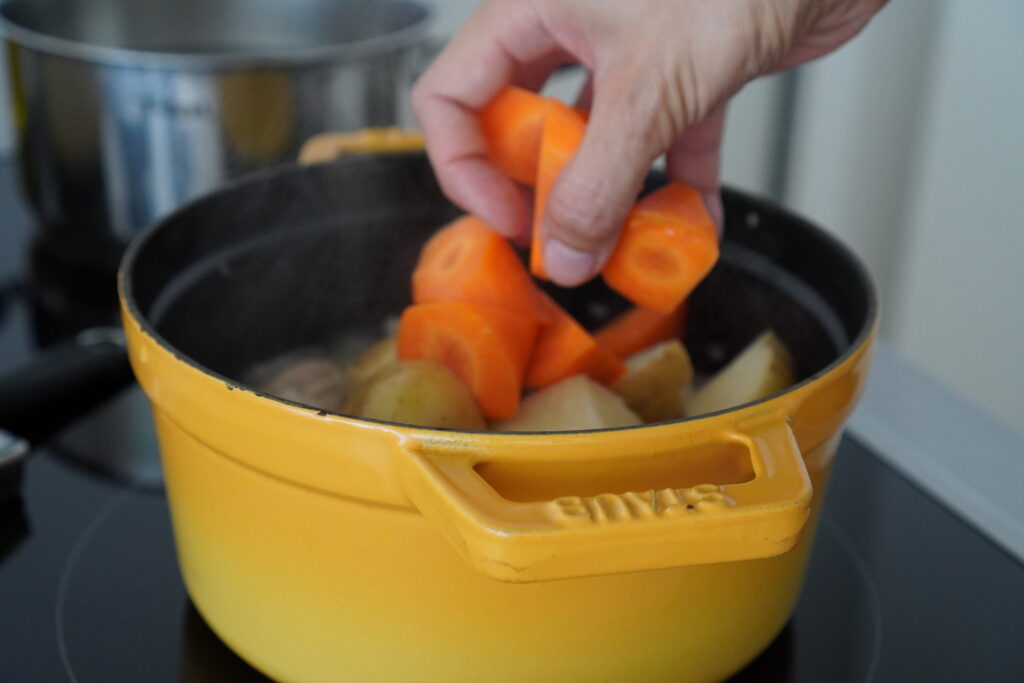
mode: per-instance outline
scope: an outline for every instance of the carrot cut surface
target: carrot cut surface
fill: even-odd
[[[464,216],[444,227],[433,236],[424,247],[412,276],[412,294],[414,303],[426,303],[438,301],[462,301],[501,309],[546,324],[551,318],[552,314],[515,250],[508,241],[493,231],[481,220],[473,216]]]
[[[536,175],[543,122],[551,100],[531,91],[508,85],[480,112],[480,120],[483,133],[487,141],[490,160],[503,173],[522,184],[533,185]]]
[[[714,224],[696,190],[680,183],[671,183],[639,201],[629,216],[618,243],[602,272],[605,282],[613,289],[637,305],[667,314],[676,309],[713,267],[719,257],[719,246]]]
[[[611,385],[625,374],[625,365],[611,353],[599,345],[593,336],[562,308],[549,299],[554,315],[553,321],[540,329],[526,375],[526,385],[532,388],[542,388],[576,374],[584,374],[603,384]]]
[[[686,222],[695,226],[702,225],[712,232],[715,231],[713,220],[708,212],[700,195],[694,188],[684,183],[675,181],[668,183],[638,200],[634,207],[634,211],[638,213]]]
[[[633,354],[663,341],[682,338],[685,310],[685,302],[668,313],[642,308],[632,308],[607,323],[594,333],[594,337],[601,346],[618,358],[623,359]]]
[[[530,271],[537,277],[548,279],[543,262],[543,252],[540,237],[541,225],[549,196],[561,171],[577,151],[582,142],[585,132],[587,119],[584,113],[556,100],[551,100],[545,116],[541,138],[535,185],[535,198],[532,243],[530,255]]]
[[[483,414],[492,420],[512,417],[518,411],[524,376],[539,326],[533,320],[502,310],[465,302],[448,301],[417,304],[407,307],[401,316],[398,335],[398,355],[401,360],[425,359],[436,361],[446,366],[462,379],[471,390]]]

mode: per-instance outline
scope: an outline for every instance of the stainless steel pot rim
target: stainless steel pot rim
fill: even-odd
[[[7,42],[42,52],[84,62],[124,68],[143,68],[175,71],[248,70],[256,68],[285,68],[335,63],[402,50],[423,41],[436,18],[436,12],[431,0],[414,0],[424,13],[420,20],[403,28],[370,38],[346,43],[285,49],[271,48],[248,51],[214,52],[173,52],[120,48],[93,44],[62,38],[28,28],[8,16],[9,3],[0,4],[0,27]]]

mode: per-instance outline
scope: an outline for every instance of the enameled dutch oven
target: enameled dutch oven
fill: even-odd
[[[824,232],[774,206],[732,191],[724,195],[727,221],[721,262],[690,300],[686,341],[699,371],[712,372],[766,327],[773,327],[794,354],[801,382],[770,398],[705,417],[634,428],[550,434],[509,434],[434,430],[347,417],[260,394],[243,380],[254,365],[290,350],[328,343],[341,335],[375,333],[408,302],[408,277],[422,241],[457,212],[440,193],[422,152],[348,157],[326,165],[288,167],[245,179],[183,207],[136,239],[122,263],[120,291],[132,365],[153,406],[181,570],[191,598],[212,628],[242,657],[275,679],[294,681],[710,681],[723,679],[749,662],[778,634],[795,606],[836,442],[864,381],[877,318],[873,286],[858,260]],[[563,304],[594,326],[626,305],[598,283],[557,293]]]

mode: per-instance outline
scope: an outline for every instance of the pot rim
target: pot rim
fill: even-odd
[[[0,26],[6,42],[42,53],[93,64],[118,68],[140,68],[170,71],[237,71],[261,68],[290,68],[337,63],[408,48],[424,40],[436,19],[436,9],[429,0],[400,0],[418,8],[423,13],[417,21],[407,26],[388,33],[346,43],[285,49],[277,48],[227,52],[208,51],[196,52],[174,52],[114,47],[63,38],[27,27],[9,16],[10,9],[17,2],[4,2],[0,7]]]
[[[118,270],[118,291],[123,305],[143,333],[176,359],[203,374],[223,382],[228,388],[248,392],[266,400],[312,413],[320,417],[329,416],[367,425],[412,430],[421,435],[432,434],[445,437],[464,435],[488,435],[492,437],[550,437],[553,432],[531,431],[496,432],[484,430],[441,429],[355,416],[319,408],[267,394],[200,364],[168,342],[140,310],[134,295],[131,274],[137,256],[153,236],[183,213],[205,200],[209,193],[192,199],[149,226],[136,236],[127,247]],[[714,412],[673,420],[622,427],[560,431],[558,435],[588,435],[613,432],[617,433],[711,420],[729,414],[748,410],[800,391],[838,370],[870,343],[879,325],[879,306],[877,286],[872,275],[860,258],[836,237],[816,224],[771,200],[758,197],[757,201],[764,207],[780,211],[790,219],[798,221],[814,231],[820,239],[834,249],[848,256],[851,265],[864,286],[867,301],[864,323],[858,333],[832,362],[811,375],[781,391],[757,400]],[[250,183],[269,181],[279,174],[338,163],[330,160],[319,164],[303,165],[290,163],[249,174],[222,185],[214,193],[221,194]],[[721,192],[724,196],[753,197],[750,193],[723,184]],[[396,153],[419,156],[422,152]]]

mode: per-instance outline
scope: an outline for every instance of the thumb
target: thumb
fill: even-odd
[[[620,76],[611,76],[595,86],[594,104],[584,139],[574,158],[564,168],[550,194],[542,224],[541,235],[545,268],[553,281],[564,286],[573,286],[588,280],[598,273],[614,248],[625,219],[635,200],[653,160],[667,148],[673,137],[670,131],[659,131],[657,105],[652,99],[653,93],[640,90],[645,80],[631,78],[625,72]]]

